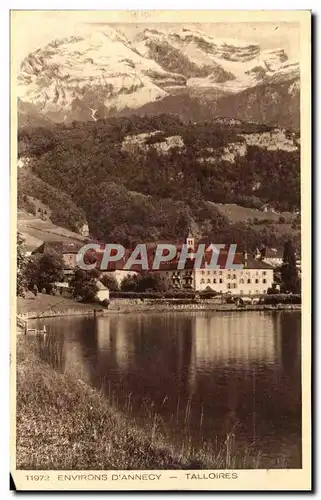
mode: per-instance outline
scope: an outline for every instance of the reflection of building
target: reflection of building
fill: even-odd
[[[127,326],[128,326],[127,317],[98,317],[96,325],[98,349],[100,353],[108,352],[112,355],[110,359],[114,359],[116,361],[118,368],[126,368],[129,362],[130,342],[130,337]]]
[[[231,315],[222,314],[218,314],[206,317],[197,316],[195,319],[196,365],[201,366],[215,362],[221,364],[237,363],[241,365],[247,365],[248,363],[261,361],[268,364],[275,362],[278,355],[276,342],[274,332],[275,326],[272,319],[263,314],[244,314],[240,313]],[[272,324],[267,325],[268,321]]]

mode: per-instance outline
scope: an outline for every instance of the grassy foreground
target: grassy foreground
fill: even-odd
[[[59,315],[68,310],[76,310],[101,309],[100,304],[87,304],[59,296],[55,296],[42,293],[38,293],[36,297],[30,292],[28,292],[26,297],[17,297],[17,314],[32,313],[36,315],[48,312],[54,312]]]
[[[68,376],[57,372],[38,358],[32,347],[26,342],[25,337],[19,337],[17,348],[17,469],[94,469],[98,470],[119,469],[178,469],[229,468],[260,468],[260,455],[250,448],[236,449],[235,439],[229,435],[220,449],[214,451],[205,445],[196,451],[187,443],[174,447],[166,436],[157,429],[152,420],[149,428],[140,428],[133,419],[109,404],[105,397],[79,380],[74,380]]]

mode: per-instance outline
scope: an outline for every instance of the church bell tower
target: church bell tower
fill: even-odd
[[[192,234],[191,229],[189,229],[186,239],[186,245],[191,248],[194,249],[195,245],[195,240]]]

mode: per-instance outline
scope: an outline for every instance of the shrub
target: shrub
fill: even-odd
[[[273,294],[264,296],[264,304],[270,305],[283,304],[301,304],[301,295],[299,294],[278,294],[272,295]]]

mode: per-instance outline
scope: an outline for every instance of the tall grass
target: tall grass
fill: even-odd
[[[176,411],[170,416],[173,422],[179,422],[180,413],[184,412],[184,432],[175,441],[161,415],[145,402],[145,418],[141,420],[133,416],[134,394],[128,394],[121,407],[118,396],[109,383],[104,386],[109,388],[105,392],[93,389],[80,380],[56,371],[40,358],[24,337],[20,337],[18,343],[17,390],[17,469],[94,469],[98,470],[119,469],[218,469],[234,468],[286,467],[286,462],[281,464],[277,459],[269,459],[268,465],[260,451],[252,445],[240,445],[237,440],[234,427],[223,440],[203,441],[202,430],[204,417],[203,406],[200,411],[199,430],[200,436],[196,446],[192,438],[189,423],[192,401],[188,400],[184,409],[178,397]],[[166,404],[166,396],[162,403]]]

